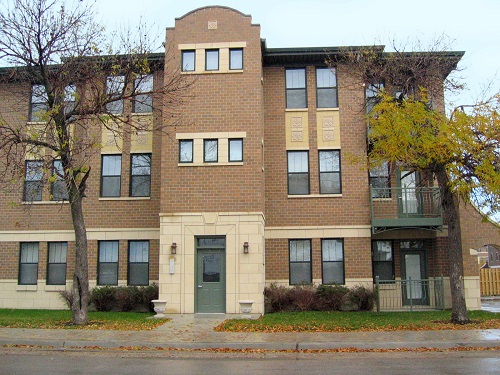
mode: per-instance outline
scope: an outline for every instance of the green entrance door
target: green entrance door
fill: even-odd
[[[201,237],[197,239],[197,244],[195,297],[195,307],[197,313],[226,313],[225,298],[226,294],[225,281],[225,238],[219,237]]]
[[[402,276],[405,281],[403,285],[403,305],[429,305],[429,287],[426,280],[427,276],[425,252],[422,241],[402,241],[400,245],[401,247],[401,266]]]
[[[410,217],[419,217],[422,213],[422,209],[423,205],[422,198],[419,192],[419,178],[418,173],[400,169],[398,182],[399,184],[399,194],[398,205],[399,217],[405,218]]]

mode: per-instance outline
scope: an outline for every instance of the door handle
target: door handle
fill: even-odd
[[[198,288],[202,288],[202,285],[198,285]]]

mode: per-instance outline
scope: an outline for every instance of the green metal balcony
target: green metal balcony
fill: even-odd
[[[443,224],[443,220],[440,191],[438,187],[386,188],[382,188],[370,187],[371,196],[370,203],[371,213],[372,233],[377,233],[389,230],[412,228],[434,230],[442,230]]]

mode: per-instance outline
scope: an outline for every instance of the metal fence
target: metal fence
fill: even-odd
[[[423,279],[412,280],[411,278],[404,280],[380,280],[376,276],[375,289],[377,297],[377,311],[407,311],[436,309],[440,310],[445,308],[444,283],[443,278]]]

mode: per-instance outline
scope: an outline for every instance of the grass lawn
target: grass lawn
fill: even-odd
[[[243,320],[235,319],[227,320],[217,327],[216,331],[251,332],[289,332],[293,331],[326,332],[369,331],[410,330],[478,329],[500,329],[500,313],[494,313],[478,310],[469,312],[470,325],[455,325],[450,323],[451,311],[388,312],[339,312],[335,311],[329,312],[296,312],[267,314],[257,320]]]
[[[155,314],[150,313],[116,312],[89,312],[89,320],[90,324],[85,326],[76,326],[71,323],[72,319],[71,311],[66,310],[4,309],[0,309],[0,327],[21,328],[61,328],[66,329],[125,330],[132,330],[136,331],[147,330],[151,330],[164,323],[168,320],[162,319],[147,319]]]

